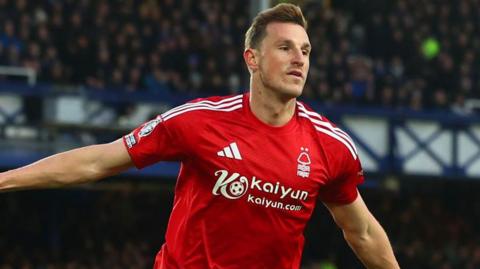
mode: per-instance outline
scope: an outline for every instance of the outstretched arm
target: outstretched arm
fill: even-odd
[[[395,258],[393,251],[387,236],[384,230],[379,223],[370,212],[359,194],[357,198],[353,203],[345,205],[332,204],[326,203],[326,205],[338,226],[343,230],[344,237],[357,256],[368,269],[395,269],[400,268],[398,263]]]
[[[93,181],[112,175],[119,173],[133,166],[131,159],[123,143],[122,139],[118,139],[112,143],[88,146],[53,155],[26,166],[5,172],[0,174],[0,191],[14,190],[36,188],[56,187]]]

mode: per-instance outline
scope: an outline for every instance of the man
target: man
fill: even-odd
[[[0,186],[3,190],[39,187],[61,186],[92,181],[115,174],[134,166],[141,168],[162,160],[181,161],[181,168],[176,187],[174,205],[169,222],[165,243],[157,255],[154,268],[299,268],[304,241],[303,232],[318,199],[324,203],[343,232],[346,240],[367,268],[399,268],[385,232],[368,210],[357,190],[357,185],[363,181],[363,174],[355,146],[348,135],[324,118],[295,99],[302,93],[308,71],[311,46],[306,31],[306,22],[299,8],[289,4],[281,4],[258,14],[246,34],[244,58],[251,75],[250,92],[243,95],[195,100],[166,112],[113,143],[86,147],[55,155],[28,166],[0,174]]]

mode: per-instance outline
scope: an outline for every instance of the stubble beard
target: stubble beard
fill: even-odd
[[[260,80],[264,89],[264,90],[268,91],[272,94],[276,95],[282,99],[287,100],[299,97],[303,91],[304,84],[300,85],[293,85],[293,83],[289,83],[280,79],[277,81],[269,75],[265,75],[265,72],[260,71]],[[296,87],[302,87],[299,89]],[[287,83],[290,84],[291,85],[287,85]]]

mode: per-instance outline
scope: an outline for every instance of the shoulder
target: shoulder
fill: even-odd
[[[324,149],[333,153],[337,156],[339,152],[345,152],[341,155],[347,156],[356,160],[358,159],[358,154],[354,142],[348,134],[324,116],[316,112],[307,105],[301,102],[297,101],[297,112],[299,117],[304,119],[305,124],[308,124],[314,130],[315,136]]]
[[[191,101],[179,106],[173,108],[161,114],[161,118],[162,118],[164,122],[168,121],[172,119],[194,119],[200,116],[202,118],[206,115],[231,112],[241,109],[243,105],[243,93],[238,95],[224,96],[216,96],[205,98],[199,98]]]

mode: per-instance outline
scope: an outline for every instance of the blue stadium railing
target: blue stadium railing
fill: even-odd
[[[476,115],[465,116],[455,114],[449,111],[411,111],[406,109],[374,108],[347,106],[329,106],[310,100],[304,100],[310,106],[341,126],[354,140],[363,160],[367,161],[366,170],[379,175],[406,175],[429,176],[444,178],[480,178],[480,117]],[[106,102],[110,104],[129,102],[152,103],[165,103],[171,106],[175,106],[189,100],[199,97],[199,95],[177,95],[167,92],[154,93],[144,92],[127,92],[120,90],[100,90],[83,89],[72,94],[81,94],[89,98]],[[33,95],[44,96],[63,95],[67,93],[47,84],[39,84],[35,86],[29,86],[22,82],[8,83],[4,82],[0,84],[0,93],[11,93],[23,96]],[[6,169],[26,164],[53,153],[23,150],[0,150],[0,169]],[[175,177],[179,169],[178,164],[170,163],[161,163],[140,171],[132,170],[125,174],[130,175],[151,177],[155,176],[170,177]],[[382,127],[364,131],[371,119],[380,120]],[[376,135],[382,138],[383,146],[379,148],[371,138]],[[422,166],[430,166],[430,170],[422,170]],[[4,113],[0,106],[0,115]],[[423,122],[419,126],[416,122]],[[430,128],[433,123],[435,128]]]

